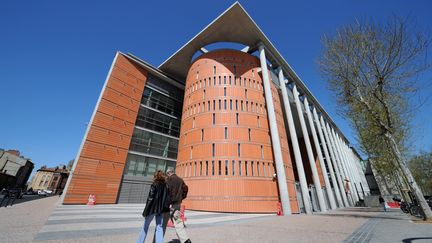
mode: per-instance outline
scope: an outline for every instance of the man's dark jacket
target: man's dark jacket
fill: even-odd
[[[179,177],[175,174],[173,174],[167,178],[167,182],[168,186],[170,189],[171,201],[173,205],[177,204],[181,204],[181,203],[183,199],[183,189],[185,184],[184,183],[183,179]]]
[[[145,208],[142,215],[145,217],[152,214],[159,214],[165,212],[169,212],[169,206],[171,203],[170,197],[170,193],[168,187],[166,183],[154,182],[151,186]]]

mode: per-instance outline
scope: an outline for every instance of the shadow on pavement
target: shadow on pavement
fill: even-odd
[[[431,240],[432,242],[432,237],[417,237],[413,238],[407,238],[402,240],[402,242],[406,243],[410,243],[417,240]]]

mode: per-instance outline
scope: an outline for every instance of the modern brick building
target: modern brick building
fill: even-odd
[[[369,190],[359,163],[360,158],[326,112],[285,60],[239,3],[235,3],[157,68],[130,54],[117,53],[114,59],[75,161],[64,198],[64,204],[85,204],[89,194],[95,194],[99,203],[140,203],[145,202],[154,171],[174,167],[177,174],[184,178],[190,189],[186,203],[188,209],[210,211],[235,212],[275,212],[280,201],[285,214],[318,211],[353,205],[368,194]],[[236,43],[237,49],[222,48],[229,43]]]

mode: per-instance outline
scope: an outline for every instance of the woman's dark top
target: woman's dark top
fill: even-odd
[[[171,203],[169,190],[167,184],[165,183],[157,182],[153,182],[153,183],[150,188],[149,194],[144,211],[143,212],[143,217],[147,217],[148,215],[155,214],[159,214],[165,212],[169,212],[169,207]]]

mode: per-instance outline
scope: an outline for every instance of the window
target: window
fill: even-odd
[[[230,99],[230,110],[232,110],[232,99]]]
[[[196,176],[197,163],[195,161],[194,164],[194,176]]]
[[[215,145],[213,142],[212,147],[212,155],[214,158],[215,154]]]
[[[242,165],[241,167],[242,162],[240,160],[239,163],[239,169],[238,172],[240,177],[242,174]]]
[[[230,86],[232,81],[231,80],[231,76],[229,76],[229,84]]]
[[[228,160],[225,160],[225,175],[228,175]]]
[[[248,161],[245,161],[245,176],[248,176]]]
[[[254,176],[254,161],[251,161],[251,175]]]
[[[239,115],[240,114],[236,113],[236,124],[239,125]]]
[[[224,100],[224,110],[228,109],[227,108],[227,100]]]
[[[257,125],[259,129],[260,127],[260,118],[261,117],[257,116]]]
[[[246,101],[246,112],[248,112],[248,109],[249,103],[250,102]]]
[[[213,125],[215,125],[215,113],[213,113],[213,120],[212,118],[213,122]]]
[[[248,99],[248,93],[246,88],[245,91],[245,98]]]
[[[224,96],[226,96],[226,87],[224,87]]]
[[[235,173],[235,160],[232,160],[232,174],[234,177]]]
[[[199,88],[203,87],[202,86],[202,80],[200,80],[199,83]]]
[[[242,85],[241,78],[240,76],[239,81],[239,85],[241,86]]]
[[[238,143],[238,156],[240,157],[241,152],[240,143]]]
[[[221,162],[219,159],[218,164],[218,175],[221,175],[221,171],[222,167],[221,169],[222,164],[221,166]]]
[[[266,168],[265,170],[266,167],[264,162],[262,166],[263,170],[263,172],[264,178],[266,175]]]
[[[238,100],[236,100],[235,103],[235,109],[238,110]]]
[[[216,74],[216,66],[214,66],[214,74]]]
[[[209,112],[211,108],[210,101],[208,101],[208,110]]]
[[[204,129],[201,129],[201,141],[205,140],[204,139]]]
[[[214,166],[214,160],[212,160],[212,174],[213,176],[215,171]]]
[[[200,176],[202,176],[202,161],[200,161],[199,175]]]
[[[203,99],[205,99],[206,94],[206,90],[204,88],[203,93]]]
[[[264,154],[263,145],[261,145],[261,158],[264,159]]]
[[[248,132],[248,136],[250,142],[251,140],[251,130],[249,127]]]
[[[213,100],[213,110],[216,110],[216,102],[217,101]]]
[[[254,105],[252,101],[251,104],[251,112],[254,112]]]
[[[243,101],[241,101],[241,111],[244,111]]]
[[[219,110],[221,110],[221,100],[219,98]]]
[[[190,151],[190,159],[192,159],[193,153],[193,146],[191,146]]]
[[[226,126],[224,130],[226,131],[224,131],[225,137],[225,139],[228,139],[228,129]]]
[[[215,75],[213,79],[214,83],[214,86],[216,86],[216,77]]]
[[[257,160],[257,176],[260,176],[260,164]]]
[[[226,84],[226,76],[224,76],[224,84]]]
[[[195,128],[195,118],[194,116],[192,123],[192,128]]]
[[[219,76],[218,80],[219,80],[218,84],[221,85],[221,76]]]
[[[203,86],[204,87],[206,87],[206,79],[204,77]]]

